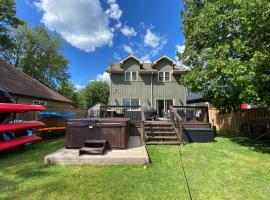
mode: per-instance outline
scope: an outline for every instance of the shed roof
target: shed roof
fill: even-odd
[[[73,102],[47,86],[35,79],[26,74],[13,66],[2,60],[0,60],[0,88],[1,88],[12,94],[23,96],[35,97],[38,98],[57,101],[70,103],[73,104]]]

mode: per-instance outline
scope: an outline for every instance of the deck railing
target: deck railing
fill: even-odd
[[[209,123],[208,107],[206,106],[173,106],[173,112],[178,115],[182,122],[189,123],[187,122],[196,123]],[[172,118],[172,115],[171,116]]]
[[[101,106],[100,111],[100,117],[104,118],[105,117],[126,117],[131,119],[131,122],[141,122],[142,118],[141,113],[141,106],[124,106],[108,105],[104,105],[106,106]]]
[[[170,121],[173,122],[175,128],[179,139],[180,139],[181,145],[183,142],[183,129],[181,124],[183,123],[184,118],[181,117],[178,113],[176,108],[172,106],[169,107],[170,111]]]

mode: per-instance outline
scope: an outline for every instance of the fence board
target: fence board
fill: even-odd
[[[226,130],[234,132],[238,134],[240,133],[241,127],[242,124],[247,123],[251,120],[258,118],[269,117],[269,112],[267,108],[255,108],[251,109],[245,110],[240,110],[233,112],[230,113],[220,114],[218,110],[216,109],[209,109],[209,116],[210,122],[220,130]]]
[[[32,112],[21,113],[17,113],[16,115],[16,119],[25,121],[34,120],[38,119],[46,124],[46,127],[57,126],[65,126],[66,118],[49,117],[45,117],[39,118],[38,112],[34,112],[30,111]],[[47,106],[46,109],[47,112],[67,113],[73,113],[77,114],[73,117],[70,118],[83,118],[87,117],[87,111],[82,109],[75,108],[57,107],[51,106]],[[11,121],[13,119],[13,115],[11,115],[10,118]]]

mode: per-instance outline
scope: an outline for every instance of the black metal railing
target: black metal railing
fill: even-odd
[[[141,106],[120,106],[110,105],[100,106],[100,117],[104,118],[107,117],[115,117],[126,118],[130,118],[132,122],[141,122],[142,119],[141,114]]]
[[[173,106],[173,108],[174,116],[170,115],[170,118],[175,117],[176,113],[178,116],[178,120],[182,119],[181,120],[181,122],[185,122],[204,123],[209,123],[208,107],[206,106]]]

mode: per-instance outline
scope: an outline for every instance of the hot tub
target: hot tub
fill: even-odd
[[[83,119],[72,119],[66,122],[67,126],[65,137],[65,148],[79,148],[83,147],[86,140],[107,140],[110,148],[117,148],[126,149],[128,146],[129,129],[129,125],[130,119],[128,118],[87,118]]]

